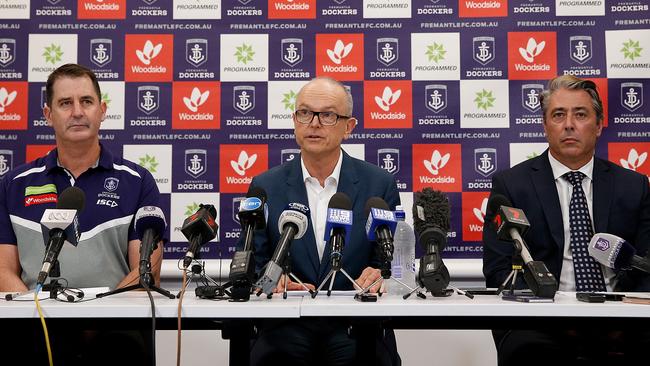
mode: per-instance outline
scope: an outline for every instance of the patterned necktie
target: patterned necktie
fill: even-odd
[[[588,245],[593,235],[592,225],[584,192],[582,186],[582,182],[585,177],[584,173],[577,171],[572,171],[561,176],[573,185],[573,192],[571,197],[569,210],[570,232],[570,244],[572,252],[576,287],[576,292],[589,292],[606,291],[603,275],[600,265],[588,254]]]

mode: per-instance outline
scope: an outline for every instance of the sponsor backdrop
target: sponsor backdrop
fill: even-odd
[[[451,228],[446,258],[480,258],[481,232],[492,174],[541,153],[547,146],[542,132],[539,96],[548,79],[563,73],[594,79],[604,97],[607,115],[605,132],[599,143],[598,155],[641,173],[650,174],[650,107],[650,25],[650,9],[644,0],[132,0],[4,0],[0,2],[0,177],[17,165],[48,153],[54,144],[54,135],[42,116],[45,79],[56,66],[73,61],[87,65],[97,73],[109,111],[100,131],[102,142],[113,151],[149,169],[161,190],[172,243],[165,248],[165,258],[178,258],[185,250],[186,242],[179,229],[184,218],[196,211],[199,203],[211,203],[218,207],[219,237],[203,248],[202,258],[230,257],[241,231],[235,212],[253,176],[298,156],[291,117],[297,91],[310,78],[325,75],[342,80],[351,91],[359,124],[344,147],[350,154],[373,163],[395,175],[407,212],[412,208],[412,192],[431,187],[447,192],[452,206]],[[119,200],[96,200],[96,204],[119,205]]]

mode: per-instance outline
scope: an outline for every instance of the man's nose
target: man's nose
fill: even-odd
[[[79,101],[75,101],[73,104],[73,115],[75,116],[79,116],[83,114],[83,110],[80,102]]]

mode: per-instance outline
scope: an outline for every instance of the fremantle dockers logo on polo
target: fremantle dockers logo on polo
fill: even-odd
[[[473,59],[477,62],[484,66],[491,62],[495,59],[495,41],[494,37],[473,37]]]
[[[104,183],[104,187],[107,191],[111,192],[115,191],[118,187],[119,183],[119,179],[112,177],[108,177],[110,178],[106,178]]]
[[[426,108],[434,112],[434,113],[438,113],[447,107],[447,85],[433,85],[425,85],[425,102]]]
[[[522,87],[522,106],[526,109],[533,113],[539,111],[541,105],[540,100],[540,96],[544,89],[544,86],[541,84],[523,84]]]
[[[281,152],[281,164],[283,163],[292,161],[298,157],[300,153],[300,149],[282,149]]]
[[[246,114],[250,111],[255,108],[255,86],[234,86],[233,89],[233,107],[242,114]]]
[[[400,153],[399,149],[389,148],[382,148],[384,149],[379,149],[377,154],[378,158],[378,166],[386,171],[391,174],[396,174],[400,169]]]
[[[399,45],[399,40],[396,38],[378,38],[377,41],[377,60],[381,63],[387,67],[393,64],[398,60]]]
[[[15,61],[15,49],[16,43],[15,39],[10,39],[4,38],[0,40],[0,66],[6,67]]]
[[[90,39],[90,57],[92,62],[99,67],[103,67],[107,64],[112,60],[112,39]]]
[[[185,151],[185,172],[191,176],[195,179],[201,176],[206,172],[207,157],[207,150],[203,149],[189,149]]]
[[[186,57],[186,61],[192,65],[197,68],[203,64],[207,61],[208,43],[207,39],[187,39],[186,42],[185,53]]]
[[[571,36],[570,39],[570,58],[574,61],[579,64],[583,64],[588,61],[592,58],[592,36]]]
[[[145,113],[145,114],[149,115],[157,110],[159,106],[159,101],[160,91],[158,86],[142,86],[137,88],[138,104],[138,109]]]
[[[0,177],[2,177],[3,176],[13,168],[13,151],[11,150],[0,150]]]
[[[281,39],[282,55],[282,61],[288,65],[292,67],[301,62],[303,57],[303,40],[296,38]]]
[[[622,106],[631,112],[635,111],[643,105],[643,84],[634,82],[621,83],[621,102]]]
[[[486,178],[494,172],[496,171],[497,165],[497,158],[496,149],[492,148],[479,148],[474,150],[474,163],[475,171],[481,175]]]

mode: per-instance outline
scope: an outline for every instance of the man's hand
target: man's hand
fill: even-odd
[[[379,278],[381,277],[381,270],[370,267],[366,267],[362,272],[360,276],[356,281],[361,288],[365,288],[369,286]],[[377,282],[374,286],[369,289],[370,293],[377,293],[379,290],[384,280]]]
[[[282,275],[279,280],[278,284],[273,290],[274,293],[280,293],[284,292],[284,286],[286,280],[287,282],[287,291],[293,291],[304,290],[301,284],[297,282],[293,282],[288,276]],[[315,286],[308,283],[304,283],[306,287],[312,290],[315,290]]]

